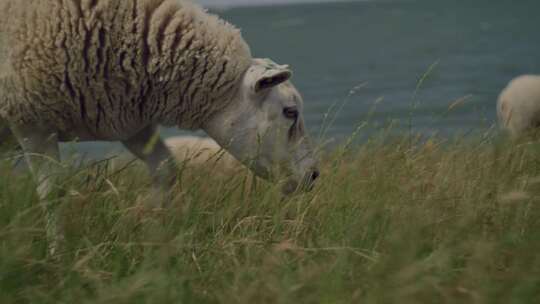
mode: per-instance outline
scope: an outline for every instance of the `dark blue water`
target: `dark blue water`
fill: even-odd
[[[326,136],[341,139],[350,135],[358,124],[368,120],[371,127],[361,130],[366,134],[392,123],[395,132],[408,131],[449,136],[487,129],[495,124],[495,105],[497,96],[509,80],[521,74],[534,73],[540,74],[540,21],[538,16],[540,1],[536,0],[439,0],[391,0],[381,1],[236,8],[215,12],[241,29],[255,56],[271,58],[280,63],[290,64],[294,70],[294,82],[304,95],[307,124],[312,133],[318,135],[323,123],[324,115],[333,104],[348,101],[327,130]],[[363,86],[351,95],[350,90],[359,85]],[[177,131],[166,130],[165,135],[172,135]],[[449,110],[451,104],[458,105]]]
[[[272,58],[279,62],[291,64],[295,72],[294,81],[304,95],[307,121],[310,128],[316,134],[323,122],[323,115],[332,103],[342,101],[356,85],[366,84],[352,96],[328,131],[329,136],[347,137],[359,123],[369,118],[373,125],[383,126],[394,120],[398,129],[409,129],[428,134],[437,133],[449,135],[490,127],[495,121],[495,104],[497,96],[510,79],[520,74],[540,73],[540,20],[538,16],[540,1],[472,0],[468,1],[448,0],[405,1],[401,0],[246,8],[240,8],[219,12],[221,16],[242,28],[255,56]],[[448,106],[460,99],[465,100],[450,111]],[[431,67],[431,71],[418,89],[419,81]],[[372,114],[368,115],[376,100],[380,100]]]

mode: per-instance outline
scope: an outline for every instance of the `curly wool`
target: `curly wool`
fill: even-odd
[[[523,75],[513,79],[501,93],[498,99],[497,108],[497,112],[500,124],[505,129],[509,131],[512,136],[516,138],[529,133],[538,132],[540,127],[540,75]]]
[[[0,115],[13,123],[36,123],[52,126],[62,132],[81,129],[95,139],[122,139],[149,124],[175,125],[182,128],[197,129],[212,115],[226,106],[238,89],[241,78],[252,62],[251,54],[239,31],[231,25],[204,11],[198,6],[188,2],[175,0],[0,0],[2,46],[0,64]]]

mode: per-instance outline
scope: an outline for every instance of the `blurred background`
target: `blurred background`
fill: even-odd
[[[369,120],[369,125],[361,130],[360,138],[364,138],[377,130],[392,125],[392,132],[408,132],[449,137],[484,131],[496,125],[496,100],[499,93],[514,76],[530,73],[540,73],[540,41],[538,37],[540,0],[382,0],[360,1],[258,0],[199,0],[198,2],[223,18],[239,27],[256,57],[268,57],[279,63],[290,64],[294,72],[293,81],[304,96],[306,121],[312,135],[341,140],[350,136],[359,124]],[[178,130],[164,130],[164,136],[179,134]],[[91,149],[102,150],[104,146],[93,145]],[[332,119],[324,116],[330,111]]]

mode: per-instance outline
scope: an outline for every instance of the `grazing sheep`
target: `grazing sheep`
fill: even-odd
[[[220,170],[213,174],[231,174],[242,167],[242,164],[220,146],[212,139],[207,137],[191,136],[176,136],[165,139],[164,142],[166,146],[170,151],[176,163],[194,169],[203,168]],[[113,168],[123,168],[133,161],[133,157],[127,153],[123,153],[112,157],[112,163]]]
[[[171,154],[157,133],[157,125],[174,126],[190,130],[202,129],[235,157],[251,168],[259,177],[274,178],[279,173],[288,177],[283,192],[289,192],[306,183],[310,185],[319,176],[313,151],[306,134],[302,114],[302,99],[289,80],[291,73],[287,66],[278,65],[267,59],[252,59],[249,48],[236,28],[189,2],[172,0],[0,0],[0,54],[2,70],[0,74],[0,116],[9,123],[10,128],[25,152],[26,158],[38,184],[38,193],[47,215],[47,229],[51,254],[64,237],[52,201],[48,197],[55,185],[59,158],[58,141],[83,140],[121,141],[126,148],[147,164],[154,177],[157,189],[167,187],[176,171]]]
[[[240,163],[222,148],[213,140],[209,138],[190,136],[178,136],[174,137],[168,138],[165,141],[166,146],[170,149],[177,163],[181,163],[185,162],[191,165],[207,165],[212,166],[216,165],[221,169],[233,169],[239,167]]]
[[[513,138],[516,138],[526,134],[537,131],[540,127],[540,76],[525,75],[513,79],[501,93],[498,100],[497,110],[500,123],[504,129],[508,130]]]

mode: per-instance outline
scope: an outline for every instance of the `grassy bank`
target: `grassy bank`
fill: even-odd
[[[275,186],[262,182],[253,183],[251,176],[243,169],[233,175],[217,175],[209,168],[183,170],[171,204],[161,212],[148,212],[137,207],[146,197],[148,178],[138,165],[125,168],[111,168],[105,162],[66,171],[62,204],[67,226],[67,247],[60,261],[47,258],[44,240],[44,222],[29,176],[15,174],[4,164],[0,177],[0,303],[540,303],[540,150],[537,145],[484,142],[442,143],[435,141],[420,143],[405,139],[388,141],[374,140],[357,149],[341,149],[324,158],[321,182],[313,192],[284,200]]]

